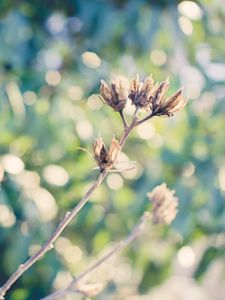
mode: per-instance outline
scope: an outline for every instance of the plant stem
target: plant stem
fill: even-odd
[[[79,212],[102,182],[108,173],[110,168],[103,170],[99,175],[96,181],[94,182],[85,195],[80,201],[73,209],[71,212],[67,212],[62,220],[56,228],[50,237],[43,245],[37,253],[33,255],[27,260],[17,268],[17,269],[0,289],[0,299],[4,299],[6,293],[16,281],[20,278],[23,273],[27,270],[47,252],[51,250],[54,246],[52,245],[71,221]],[[135,126],[137,120],[134,118],[130,126],[124,129],[124,133],[120,140],[121,151],[129,135]]]
[[[114,255],[120,251],[126,246],[134,240],[141,232],[150,218],[150,214],[145,213],[141,218],[141,219],[131,232],[125,239],[121,241],[115,246],[106,254],[87,269],[72,280],[68,286],[64,289],[62,289],[51,294],[46,297],[45,297],[40,300],[51,300],[59,298],[64,296],[68,293],[76,293],[81,292],[83,293],[82,289],[78,289],[74,288],[82,279],[94,271]]]
[[[151,114],[141,120],[140,120],[136,122],[136,126],[137,126],[143,123],[156,115],[154,113],[153,114],[152,112]]]
[[[119,113],[121,117],[123,123],[124,129],[125,131],[127,127],[128,129],[128,125],[125,117],[122,110],[120,111],[119,112]]]

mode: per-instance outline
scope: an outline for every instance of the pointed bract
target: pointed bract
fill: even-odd
[[[129,97],[132,103],[136,108],[145,109],[146,111],[151,110],[151,114],[157,116],[161,116],[166,115],[170,117],[176,112],[182,109],[187,103],[187,99],[184,98],[182,89],[180,89],[167,99],[166,94],[170,84],[168,78],[163,82],[154,84],[154,81],[151,75],[146,77],[144,81],[141,80],[138,73],[135,78],[131,80],[129,89],[127,85],[127,81],[124,77],[117,76],[112,79],[110,86],[103,80],[101,82],[100,92],[102,100],[110,106],[116,111],[122,111],[126,104],[127,98]]]
[[[115,76],[112,80],[110,85],[109,85],[103,80],[101,80],[100,90],[100,94],[102,99],[104,103],[108,104],[111,107],[116,111],[122,111],[125,107],[128,96],[129,91],[127,82],[124,78],[119,76]]]
[[[135,107],[143,108],[147,110],[149,110],[150,95],[154,84],[154,82],[151,76],[147,77],[144,82],[141,81],[138,74],[137,73],[136,78],[135,78],[131,81],[130,88],[129,98],[131,99],[133,105],[137,106]]]
[[[108,151],[101,137],[97,138],[93,144],[93,156],[101,171],[107,168],[111,168],[116,161],[121,148],[120,143],[119,145],[118,139],[117,141],[113,135],[113,137]]]

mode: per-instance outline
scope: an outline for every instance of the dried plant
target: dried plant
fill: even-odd
[[[130,82],[124,77],[114,76],[109,86],[105,81],[101,81],[100,90],[100,96],[103,102],[110,106],[114,111],[119,113],[123,123],[124,131],[119,141],[113,137],[110,145],[107,149],[101,137],[96,140],[93,145],[93,156],[99,168],[99,173],[97,178],[84,196],[72,210],[66,213],[64,217],[45,244],[41,247],[39,251],[18,267],[17,269],[0,289],[0,299],[4,299],[6,293],[24,272],[28,269],[46,253],[54,247],[54,242],[60,235],[70,222],[79,212],[102,182],[106,176],[113,167],[117,161],[119,154],[133,129],[154,116],[161,116],[165,115],[170,117],[176,112],[180,110],[186,105],[187,101],[184,97],[182,89],[178,90],[175,94],[168,98],[164,98],[169,86],[169,81],[167,80],[159,84],[154,82],[151,76],[147,78],[142,82],[138,76]],[[166,192],[165,200],[158,209],[154,203],[160,203],[153,199],[153,219],[157,222],[161,222],[168,223],[175,215],[174,211],[170,210],[172,206],[168,201],[168,196],[172,197],[166,188],[161,188],[161,192],[156,191],[149,195],[154,199],[162,199],[162,192]],[[123,111],[126,105],[129,98],[136,108],[129,125],[123,113]],[[137,115],[140,110],[147,112],[147,117],[141,118]],[[164,217],[160,216],[160,212],[166,215]]]
[[[101,137],[98,137],[93,144],[93,156],[96,162],[99,167],[100,171],[102,171],[108,168],[110,169],[115,163],[118,155],[120,151],[121,147],[119,142],[113,136],[109,150],[106,147]]]

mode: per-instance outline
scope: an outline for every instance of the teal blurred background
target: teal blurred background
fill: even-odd
[[[108,81],[112,74],[121,74],[131,78],[138,72],[143,76],[152,74],[157,82],[170,77],[172,93],[182,85],[189,100],[187,107],[172,118],[158,118],[146,123],[132,134],[121,156],[121,160],[137,161],[135,170],[118,174],[112,173],[82,210],[74,222],[65,231],[55,244],[55,251],[50,252],[21,277],[9,292],[6,299],[13,300],[37,299],[65,286],[73,275],[79,274],[108,245],[126,236],[148,205],[146,193],[156,185],[165,181],[170,188],[174,188],[180,200],[179,214],[169,229],[152,228],[118,257],[108,263],[95,274],[94,279],[106,285],[104,291],[93,299],[170,300],[223,300],[225,292],[225,156],[225,53],[224,49],[225,30],[225,2],[221,0],[190,1],[148,0],[100,1],[75,0],[67,1],[26,1],[0,0],[0,192],[0,283],[4,283],[13,271],[48,238],[53,229],[66,211],[74,207],[97,175],[94,161],[84,152],[76,148],[83,147],[90,151],[93,140],[101,134],[108,144],[113,132],[118,137],[123,133],[119,116],[102,104],[98,97],[99,82],[102,77]],[[132,110],[129,104],[126,110],[128,117]],[[81,297],[73,296],[65,299],[78,299]]]

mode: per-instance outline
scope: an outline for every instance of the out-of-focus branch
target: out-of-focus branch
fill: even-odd
[[[65,288],[55,292],[41,299],[42,300],[50,300],[57,299],[64,296],[69,293],[79,293],[83,295],[86,294],[87,297],[88,295],[88,291],[86,291],[80,287],[79,286],[79,282],[87,276],[94,272],[95,270],[103,264],[114,255],[121,251],[124,248],[136,238],[138,237],[151,217],[150,213],[146,212],[145,212],[143,216],[141,218],[139,222],[125,239],[121,241],[115,246],[106,254],[101,258],[98,260],[83,272],[81,273],[71,281],[69,285]]]
[[[23,273],[27,270],[47,252],[51,250],[54,246],[53,244],[55,241],[60,235],[65,228],[78,213],[101,183],[109,171],[105,170],[104,172],[100,173],[96,181],[89,189],[85,195],[80,201],[74,208],[71,212],[67,212],[64,217],[50,237],[46,242],[40,249],[39,251],[32,256],[24,263],[20,265],[17,269],[11,276],[5,284],[1,287],[0,292],[0,299],[4,299],[5,294],[16,281],[20,278]]]

